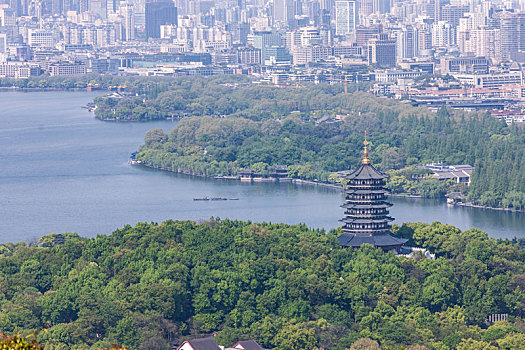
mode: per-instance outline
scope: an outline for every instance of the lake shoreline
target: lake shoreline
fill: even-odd
[[[65,92],[69,91],[74,92],[84,91],[89,92],[86,88],[68,88],[46,87],[42,88],[40,87],[36,88],[20,87],[12,86],[8,87],[4,86],[0,87],[0,91],[6,91],[27,92],[43,92],[47,91],[52,92]],[[101,90],[94,90],[91,92],[99,91]]]
[[[279,179],[265,179],[259,180],[258,178],[247,180],[242,180],[242,178],[238,176],[209,176],[201,174],[196,174],[189,171],[180,171],[169,168],[163,168],[145,164],[134,161],[130,161],[130,165],[135,166],[144,167],[161,171],[169,172],[191,176],[220,180],[234,180],[243,182],[258,183],[264,182],[267,183],[291,183],[301,185],[317,186],[339,190],[344,190],[342,185],[331,184],[301,179],[288,178],[284,181],[280,181]],[[468,203],[459,202],[451,204],[454,206],[468,208],[480,209],[504,212],[525,214],[525,211],[521,210],[514,210],[507,208],[490,207]],[[433,199],[418,195],[389,193],[390,197],[417,199]]]

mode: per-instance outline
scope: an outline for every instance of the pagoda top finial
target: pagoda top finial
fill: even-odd
[[[369,142],[367,140],[367,132],[365,129],[364,151],[364,155],[362,160],[362,164],[365,165],[370,164],[370,160],[368,157],[368,146]]]

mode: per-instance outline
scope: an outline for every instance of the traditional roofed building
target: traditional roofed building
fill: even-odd
[[[232,349],[238,350],[236,349],[243,350],[265,350],[254,340],[245,340],[243,341],[239,341],[234,346],[233,344]]]
[[[177,349],[178,350],[221,350],[221,349],[216,343],[213,337],[208,337],[204,338],[189,340],[184,341]]]
[[[345,218],[340,220],[343,224],[343,234],[338,237],[340,246],[358,248],[363,244],[367,243],[385,250],[394,250],[398,253],[402,245],[408,240],[393,236],[390,231],[391,227],[390,222],[394,220],[389,214],[388,208],[393,204],[387,202],[387,192],[384,188],[386,176],[371,165],[368,156],[368,143],[365,136],[364,156],[361,165],[358,169],[346,176],[349,182],[345,192],[346,203],[341,207],[345,209]]]

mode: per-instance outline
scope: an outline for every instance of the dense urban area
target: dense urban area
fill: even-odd
[[[116,0],[2,0],[0,4],[0,77],[22,79],[43,75],[56,76],[80,76],[92,73],[150,76],[239,74],[252,75],[262,82],[277,84],[294,84],[304,81],[346,84],[350,82],[370,82],[369,89],[376,94],[408,100],[413,104],[437,109],[444,104],[465,109],[487,109],[496,117],[511,123],[524,121],[521,105],[524,98],[521,63],[525,61],[525,22],[524,3],[519,1],[398,0],[276,0],[272,1]]]

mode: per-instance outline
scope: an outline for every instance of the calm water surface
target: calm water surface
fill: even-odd
[[[257,221],[296,223],[304,222],[311,227],[335,228],[342,213],[342,197],[339,191],[325,188],[287,184],[245,184],[235,181],[204,179],[133,167],[127,164],[129,155],[140,145],[147,130],[158,126],[168,131],[174,124],[168,121],[145,123],[118,124],[98,121],[82,107],[97,95],[85,92],[13,92],[0,91],[0,242],[30,240],[51,232],[76,232],[85,236],[110,233],[122,225],[170,219],[207,219],[211,217],[246,219]],[[525,215],[466,208],[449,207],[441,201],[393,198],[394,205],[391,211],[397,223],[422,221],[427,222],[440,221],[465,229],[476,227],[486,231],[493,237],[525,237]],[[237,197],[240,201],[194,202],[193,197]]]

